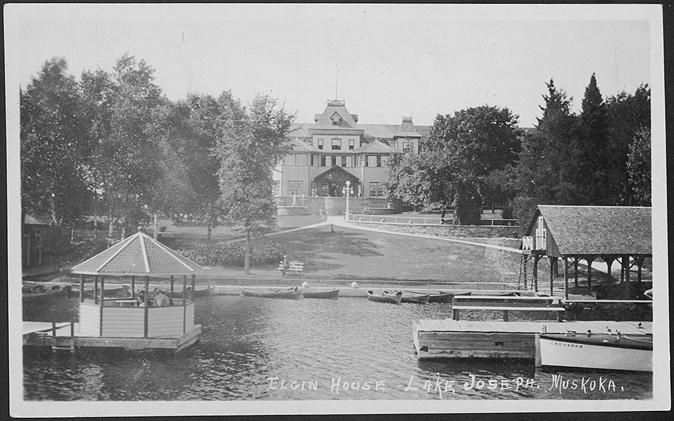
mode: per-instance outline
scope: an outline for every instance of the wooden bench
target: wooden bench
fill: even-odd
[[[565,309],[560,303],[560,299],[553,297],[529,297],[507,296],[455,296],[452,302],[452,319],[458,321],[460,317],[460,311],[465,310],[498,311],[503,311],[503,321],[508,321],[509,311],[515,311],[540,312],[551,312],[557,314],[557,320],[561,322]]]
[[[287,273],[289,272],[293,272],[297,274],[299,274],[303,272],[304,262],[292,261],[287,262],[287,267],[285,266],[283,261],[281,261],[278,268],[281,272],[283,276]]]

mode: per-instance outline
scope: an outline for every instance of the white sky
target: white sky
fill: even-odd
[[[14,5],[21,21],[17,35],[21,60],[18,72],[21,84],[27,84],[48,57],[65,56],[71,73],[78,77],[83,70],[112,69],[113,62],[125,52],[144,59],[155,68],[156,82],[173,101],[191,92],[218,94],[231,89],[234,95],[247,103],[256,92],[267,92],[283,101],[288,112],[297,112],[298,122],[313,122],[313,114],[322,112],[326,100],[336,97],[344,99],[350,112],[359,114],[361,123],[400,123],[402,115],[413,115],[416,124],[432,124],[435,116],[482,104],[505,106],[520,116],[520,126],[532,126],[539,112],[546,81],[551,78],[572,97],[577,110],[591,75],[595,71],[602,95],[613,95],[624,89],[631,93],[642,83],[650,83],[649,22],[641,12],[649,6],[540,6],[378,5],[43,5],[34,6]]]

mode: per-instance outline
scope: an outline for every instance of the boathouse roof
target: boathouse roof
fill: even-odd
[[[165,277],[172,275],[189,275],[196,274],[202,267],[183,256],[151,237],[139,231],[100,253],[73,267],[70,273],[77,274],[122,276],[120,275],[137,276]]]
[[[565,206],[539,205],[534,220],[542,215],[550,233],[554,240],[561,255],[652,255],[651,212],[651,207],[591,206]],[[533,232],[533,222],[528,232]]]

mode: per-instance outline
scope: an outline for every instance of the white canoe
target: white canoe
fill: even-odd
[[[615,335],[590,333],[592,334],[540,334],[540,349],[541,365],[546,366],[594,369],[637,371],[652,371],[652,335]]]

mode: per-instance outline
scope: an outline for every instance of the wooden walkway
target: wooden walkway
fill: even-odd
[[[479,358],[500,359],[513,358],[538,360],[538,338],[541,333],[564,333],[571,331],[582,333],[589,331],[597,333],[620,333],[624,335],[652,335],[652,322],[616,321],[517,321],[513,322],[497,321],[460,321],[447,319],[441,320],[431,320],[426,319],[413,322],[413,342],[419,359],[438,358]]]

